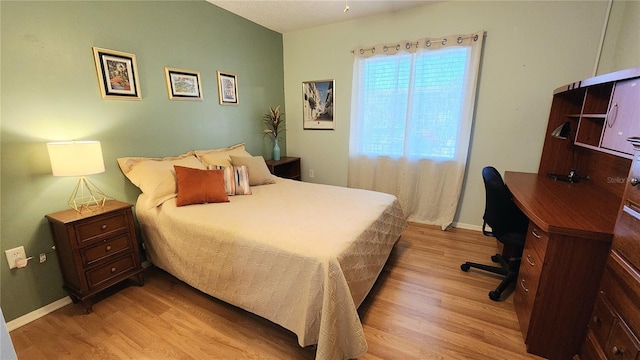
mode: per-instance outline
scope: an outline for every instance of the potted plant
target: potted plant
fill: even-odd
[[[280,160],[280,149],[278,143],[278,137],[281,132],[284,131],[284,114],[280,112],[280,105],[275,108],[269,108],[269,112],[265,113],[262,118],[266,129],[263,130],[263,134],[268,135],[273,138],[274,142],[273,156],[273,160],[277,161]]]

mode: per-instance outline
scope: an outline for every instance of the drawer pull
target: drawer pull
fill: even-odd
[[[116,267],[112,267],[111,269],[111,273],[112,273],[116,272],[117,268]]]
[[[107,245],[105,249],[106,251],[110,251],[112,247],[110,246],[112,245]]]
[[[535,262],[532,260],[531,255],[527,254],[526,259],[530,266],[535,266]]]
[[[633,186],[639,185],[640,181],[639,179],[634,177],[630,179],[630,184]]]
[[[537,235],[536,229],[533,229],[531,232],[534,237],[538,239],[540,239],[540,235],[538,233]]]
[[[102,230],[106,230],[108,226],[105,224],[104,223],[101,227]]]
[[[525,285],[525,281],[523,278],[520,283],[520,285],[525,292],[529,292],[529,290]]]
[[[624,205],[623,207],[623,211],[631,216],[637,220],[640,220],[640,212],[637,211],[633,209],[629,206],[628,205]]]
[[[617,356],[620,356],[624,354],[624,350],[619,348],[615,346],[614,346],[612,350],[612,353]]]

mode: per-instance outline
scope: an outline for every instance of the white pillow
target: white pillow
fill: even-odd
[[[261,156],[248,157],[244,156],[238,156],[230,155],[231,161],[233,166],[247,166],[249,174],[249,181],[251,186],[263,185],[267,184],[271,184],[275,183],[274,176],[270,172],[263,157]]]
[[[177,157],[161,158],[119,158],[118,162],[125,176],[144,193],[150,197],[149,202],[153,207],[158,206],[167,200],[177,196],[177,186],[174,165],[204,170],[208,169],[193,155],[186,154]]]
[[[214,149],[208,150],[198,150],[194,151],[197,158],[206,165],[214,165],[226,167],[231,166],[231,162],[230,155],[239,156],[246,156],[248,157],[253,156],[245,150],[245,144],[241,143],[225,148]]]

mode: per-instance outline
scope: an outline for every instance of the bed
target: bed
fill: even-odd
[[[262,183],[240,186],[245,196],[231,194],[226,201],[181,206],[180,191],[185,188],[181,179],[182,169],[176,168],[177,192],[159,201],[157,193],[134,177],[127,176],[143,190],[138,199],[135,208],[147,254],[151,262],[192,286],[210,295],[263,317],[295,333],[301,347],[317,344],[316,359],[341,359],[356,358],[366,353],[367,345],[357,310],[377,279],[393,247],[406,225],[402,209],[394,196],[377,192],[301,182],[263,174]],[[212,164],[205,162],[205,157],[186,154],[185,157],[156,159],[154,166],[168,161],[173,164],[186,162],[188,167],[209,174]],[[263,158],[241,156],[230,161],[224,169],[245,168],[247,174],[264,172],[259,163]],[[132,170],[130,157],[119,161],[125,175]],[[248,165],[233,166],[248,160]],[[235,172],[236,180],[243,177]]]

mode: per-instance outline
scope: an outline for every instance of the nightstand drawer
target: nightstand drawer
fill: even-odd
[[[97,237],[105,234],[114,233],[118,231],[128,231],[128,224],[125,212],[120,212],[108,217],[100,217],[96,220],[81,223],[75,227],[77,234],[77,241],[79,245],[83,245],[98,240]]]
[[[83,265],[86,267],[90,266],[110,257],[113,257],[128,251],[132,248],[131,241],[128,233],[126,233],[117,237],[104,240],[99,244],[94,246],[83,248],[80,250],[83,261]]]
[[[134,255],[131,254],[125,257],[109,263],[101,267],[87,272],[87,278],[89,289],[98,288],[102,288],[105,283],[118,280],[119,277],[127,277],[122,275],[136,269]],[[128,277],[131,274],[127,274]]]

